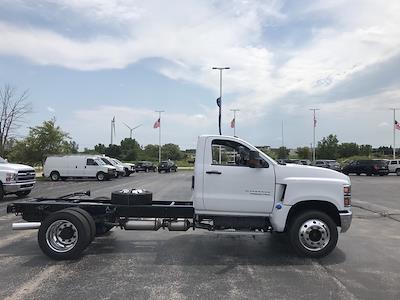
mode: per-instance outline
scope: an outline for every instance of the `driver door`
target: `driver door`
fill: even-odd
[[[234,215],[265,215],[271,212],[274,204],[275,178],[274,167],[261,157],[263,166],[259,168],[252,168],[247,165],[250,151],[249,147],[234,140],[225,139],[220,139],[213,137],[209,137],[206,143],[204,170],[203,200],[204,206],[207,213]]]

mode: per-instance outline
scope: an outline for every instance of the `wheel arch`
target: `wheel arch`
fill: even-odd
[[[317,210],[325,213],[333,219],[337,226],[341,226],[339,211],[333,203],[325,201],[317,200],[309,200],[303,201],[297,203],[290,208],[286,221],[285,232],[293,217],[304,211]]]

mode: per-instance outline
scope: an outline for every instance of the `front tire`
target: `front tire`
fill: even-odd
[[[105,177],[105,173],[101,172],[98,172],[96,175],[96,179],[99,181],[104,181],[106,176]]]
[[[90,236],[90,225],[83,215],[76,211],[67,209],[50,214],[42,223],[38,232],[38,242],[41,249],[46,255],[53,259],[60,260],[69,260],[78,258],[86,247],[89,245],[91,237]]]
[[[337,226],[331,217],[324,212],[316,211],[307,211],[294,216],[289,225],[289,239],[292,246],[299,256],[317,258],[323,257],[331,253],[336,246],[338,239],[338,233]]]

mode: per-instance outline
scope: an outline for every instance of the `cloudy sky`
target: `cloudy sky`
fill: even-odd
[[[281,146],[281,125],[284,121],[284,142],[289,147],[308,145],[312,142],[312,116],[309,108],[318,107],[317,136],[320,138],[334,132],[344,142],[368,143],[374,145],[389,145],[392,140],[392,114],[388,108],[400,106],[400,1],[394,0],[377,1],[373,0],[276,1],[236,0],[229,1],[163,0],[132,1],[126,0],[0,0],[0,85],[8,83],[22,90],[29,89],[34,111],[27,119],[27,126],[37,125],[44,120],[55,116],[59,124],[83,147],[90,147],[99,142],[108,144],[110,139],[110,121],[115,114],[117,141],[130,135],[123,122],[132,126],[144,124],[133,133],[141,144],[158,143],[158,133],[152,126],[157,117],[155,110],[165,110],[162,120],[164,142],[178,143],[182,148],[194,148],[198,134],[218,132],[216,99],[219,92],[219,73],[212,70],[212,66],[230,66],[223,76],[223,134],[234,134],[229,125],[232,118],[231,108],[240,109],[237,118],[237,135],[255,144]],[[22,128],[20,134],[26,134],[26,129]]]

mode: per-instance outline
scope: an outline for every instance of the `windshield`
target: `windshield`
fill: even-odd
[[[102,157],[101,159],[105,164],[109,165],[113,165],[114,164],[107,159]]]
[[[105,165],[104,161],[101,159],[95,159],[95,163],[96,161],[98,165]]]
[[[122,162],[117,159],[111,159],[117,164],[122,165]]]

